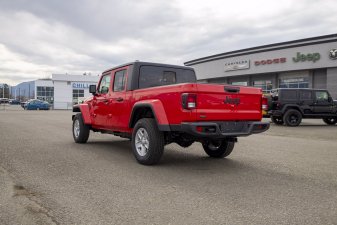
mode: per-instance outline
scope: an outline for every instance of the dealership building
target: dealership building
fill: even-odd
[[[267,92],[275,88],[305,88],[328,89],[334,99],[337,99],[337,34],[328,35],[285,42],[238,50],[205,57],[185,62],[186,66],[194,67],[197,77],[200,82],[215,83],[225,83],[235,85],[239,85],[260,87]]]
[[[12,88],[12,96],[17,99],[25,100],[30,99],[38,99],[49,102],[53,107],[55,109],[71,109],[73,105],[90,96],[89,89],[89,85],[93,84],[97,84],[100,76],[80,75],[58,74],[52,74],[52,79],[40,79],[33,81],[28,82],[24,82]]]

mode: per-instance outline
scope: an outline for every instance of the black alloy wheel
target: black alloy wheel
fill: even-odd
[[[286,112],[284,115],[283,120],[287,126],[296,127],[294,126],[299,126],[302,120],[302,115],[298,110],[294,109],[291,109],[287,111]]]

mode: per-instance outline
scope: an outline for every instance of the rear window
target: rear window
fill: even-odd
[[[174,68],[167,67],[147,66],[141,66],[140,70],[139,81],[139,88],[145,88],[159,86],[174,84],[181,83],[195,83],[196,79],[195,74],[193,70]]]
[[[297,98],[297,91],[295,90],[283,90],[282,93],[282,99],[287,100],[296,100]]]

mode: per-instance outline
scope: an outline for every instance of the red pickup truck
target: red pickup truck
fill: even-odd
[[[220,158],[228,156],[232,151],[238,136],[247,136],[251,134],[265,132],[269,127],[269,123],[261,122],[262,116],[262,94],[261,89],[249,87],[243,87],[218,84],[200,84],[196,82],[196,75],[192,68],[180,66],[142,62],[137,61],[116,67],[103,72],[98,85],[90,85],[89,91],[94,95],[83,103],[73,106],[73,112],[78,113],[72,116],[73,124],[73,137],[76,143],[87,143],[90,131],[113,134],[131,140],[133,152],[137,161],[142,164],[148,165],[157,163],[163,155],[164,146],[173,142],[183,147],[189,147],[194,141],[201,142],[204,150],[211,157]]]

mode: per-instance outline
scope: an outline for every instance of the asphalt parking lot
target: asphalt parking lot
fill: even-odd
[[[212,159],[207,157],[200,144],[194,144],[186,150],[174,144],[166,146],[164,155],[159,165],[149,167],[137,164],[132,154],[130,142],[115,136],[91,133],[88,144],[80,145],[73,142],[71,130],[71,111],[24,111],[18,105],[0,109],[0,224],[186,224],[337,224],[337,126],[327,126],[320,120],[304,120],[301,126],[293,128],[272,125],[267,133],[240,138],[232,154],[227,159]]]

